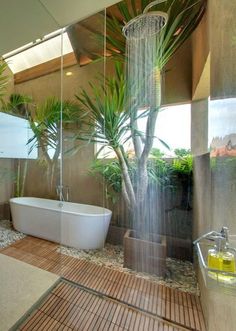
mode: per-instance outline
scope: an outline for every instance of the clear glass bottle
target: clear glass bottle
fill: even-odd
[[[219,248],[219,240],[217,240],[217,245],[214,245],[214,247],[209,249],[208,252],[208,268],[219,270],[221,269],[220,253]],[[209,277],[214,278],[212,279],[217,279],[217,272],[209,271],[208,273]]]
[[[221,270],[227,272],[235,273],[235,258],[234,254],[227,250],[223,250],[220,254],[220,260]]]
[[[208,250],[208,267],[212,269],[216,269],[220,270],[220,261],[219,250],[217,249],[217,245],[214,246],[214,247]]]
[[[220,244],[220,251],[219,255],[220,265],[220,270],[225,272],[225,274],[219,274],[217,279],[221,282],[232,284],[236,281],[236,277],[232,276],[226,273],[234,273],[236,272],[235,261],[235,255],[230,251],[229,246],[228,237],[228,233],[227,231],[227,235],[221,239]]]
[[[221,264],[221,270],[223,271],[235,273],[235,255],[230,251],[229,246],[229,230],[227,227],[223,227],[221,231],[222,236],[223,238],[221,241],[221,252],[220,256]]]

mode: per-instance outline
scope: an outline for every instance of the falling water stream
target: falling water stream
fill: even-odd
[[[151,12],[153,13],[143,14],[132,20],[124,27],[123,32],[126,38],[126,55],[127,61],[126,68],[127,90],[127,98],[131,121],[132,135],[135,153],[137,160],[142,155],[144,148],[145,140],[152,139],[155,137],[149,137],[146,124],[145,132],[141,133],[138,124],[138,117],[147,117],[148,124],[148,115],[152,112],[154,116],[149,119],[155,124],[157,116],[161,103],[161,80],[160,65],[162,57],[162,38],[163,34],[160,32],[166,23],[166,17],[159,12]],[[154,228],[158,229],[158,216],[159,212],[158,205],[158,185],[149,185],[148,190],[140,179],[143,173],[138,172],[132,177],[133,186],[136,191],[136,212],[133,213],[133,225],[142,235],[142,239],[144,237],[150,241],[156,241],[157,236],[153,235]],[[157,257],[153,248],[135,248],[134,259],[138,261],[136,268],[148,271],[152,273],[158,272],[158,265],[163,264],[156,261]],[[139,193],[143,190],[145,196],[141,199]],[[141,232],[139,226],[142,222],[142,228]],[[162,255],[160,255],[160,260],[162,259]]]

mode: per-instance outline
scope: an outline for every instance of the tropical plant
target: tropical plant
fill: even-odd
[[[8,82],[8,77],[5,72],[6,72],[7,67],[7,63],[4,61],[0,59],[0,100],[2,103],[3,99],[2,99],[5,93],[7,84]]]
[[[152,148],[150,152],[150,156],[155,158],[159,159],[163,157],[164,157],[164,154],[165,153],[161,152],[159,148]]]
[[[30,104],[32,103],[32,99],[30,97],[21,95],[19,94],[11,94],[8,101],[6,101],[2,99],[1,102],[2,103],[1,112],[2,112],[15,116],[26,119],[28,119],[28,115],[29,105]],[[20,197],[19,196],[24,196],[24,191],[26,178],[28,167],[28,160],[26,159],[18,159],[16,163],[16,168],[14,178],[15,187],[14,196]]]
[[[204,12],[206,0],[168,0],[156,6],[156,10],[160,10],[168,13],[169,19],[167,25],[160,31],[159,42],[157,45],[155,67],[153,70],[157,79],[155,84],[157,99],[155,106],[151,106],[140,115],[137,108],[129,106],[126,100],[127,87],[125,78],[122,72],[122,65],[116,65],[116,75],[114,78],[102,79],[100,82],[100,87],[92,87],[92,97],[84,90],[76,97],[79,101],[85,123],[84,132],[80,132],[76,138],[94,142],[99,142],[112,148],[116,155],[120,165],[122,173],[122,193],[128,208],[133,212],[133,216],[140,232],[143,232],[142,226],[145,222],[145,210],[144,206],[148,185],[148,160],[152,148],[157,115],[161,105],[161,76],[167,63],[179,48],[190,35],[199,22]],[[146,0],[141,0],[141,6],[137,10],[135,1],[130,0],[119,3],[117,8],[122,19],[111,17],[107,19],[107,32],[106,36],[108,49],[116,61],[125,62],[125,40],[121,32],[124,24],[142,12],[150,1]],[[131,170],[131,163],[126,154],[123,145],[128,139],[132,140],[135,154],[133,159],[136,165],[136,171],[134,175]],[[146,116],[147,122],[145,133],[142,133],[138,130],[137,121],[140,116]]]
[[[77,107],[75,103],[67,100],[62,102],[55,97],[51,97],[35,107],[34,111],[30,113],[28,119],[29,119],[30,127],[34,135],[29,139],[28,143],[30,146],[30,152],[36,148],[41,150],[42,154],[40,160],[46,162],[47,175],[49,186],[49,191],[52,192],[55,186],[55,175],[58,165],[58,161],[61,151],[61,128],[76,122]]]
[[[117,159],[111,160],[107,161],[109,162],[104,162],[104,160],[98,159],[96,159],[92,164],[89,173],[93,175],[94,176],[101,175],[100,179],[101,179],[103,184],[105,180],[106,190],[106,198],[111,199],[112,203],[114,204],[118,199],[120,191],[121,193],[122,183],[122,175],[120,165]]]
[[[32,98],[26,95],[16,94],[12,94],[8,102],[4,104],[3,111],[9,114],[27,119],[30,127],[34,135],[28,140],[29,150],[29,155],[33,149],[40,149],[40,160],[41,164],[46,164],[49,193],[53,191],[55,179],[55,173],[60,153],[60,146],[61,122],[65,128],[71,123],[76,124],[77,108],[76,104],[70,101],[65,101],[61,103],[57,98],[53,97],[47,99],[37,106],[33,101]],[[19,176],[17,182],[17,191],[22,192],[27,171],[27,159],[22,167],[19,163],[17,172]],[[23,179],[19,179],[21,174],[23,174]]]
[[[192,192],[193,176],[193,156],[189,153],[190,154],[186,154],[183,156],[179,156],[175,159],[173,161],[171,165],[172,173],[173,180],[176,181],[176,180],[181,183],[182,187],[182,195],[181,199],[180,206],[183,209],[191,209],[191,196]],[[182,150],[180,154],[182,154]]]
[[[76,96],[80,104],[80,119],[83,123],[83,130],[79,131],[75,138],[91,142],[100,143],[103,145],[99,151],[100,153],[105,146],[109,146],[115,153],[119,162],[122,172],[122,194],[129,208],[135,204],[135,196],[131,178],[129,173],[131,164],[129,162],[123,144],[131,138],[129,119],[130,119],[130,114],[129,110],[125,111],[125,89],[126,85],[124,75],[121,67],[117,62],[116,67],[116,77],[107,78],[105,82],[105,87],[100,85],[99,87],[91,86],[93,92],[91,97],[83,88],[80,94]]]
[[[206,5],[207,0],[166,0],[166,1],[156,5],[151,9],[158,11],[166,12],[169,18],[166,27],[160,32],[162,41],[159,46],[162,49],[157,49],[157,54],[162,54],[161,58],[157,58],[157,67],[163,69],[173,55],[192,33],[202,18]],[[125,0],[117,4],[117,9],[122,20],[112,15],[107,17],[107,32],[106,36],[107,48],[114,58],[124,62],[125,58],[126,42],[124,37],[121,33],[123,26],[133,18],[143,13],[144,10],[149,3],[153,2],[153,0],[141,0],[139,6],[137,6],[137,2],[133,0]]]
[[[182,148],[178,148],[174,150],[174,152],[177,157],[181,157],[186,156],[191,154],[191,150],[189,149]]]
[[[106,160],[102,159],[95,159],[90,168],[89,173],[95,176],[99,175],[103,184],[105,181],[106,189],[106,195],[114,204],[119,198],[119,196],[122,191],[122,173],[119,161],[115,158]],[[148,160],[148,172],[149,184],[157,186],[161,188],[173,188],[173,185],[171,181],[173,172],[170,161],[169,163],[164,159],[160,158],[158,152],[158,155],[153,157]],[[129,164],[129,172],[132,179],[136,177],[137,168],[134,160],[128,158]],[[135,185],[135,183],[132,184]]]
[[[178,158],[174,159],[172,165],[172,169],[177,173],[181,174],[188,175],[192,174],[193,168],[193,156],[190,154],[185,154],[187,155],[176,157]]]

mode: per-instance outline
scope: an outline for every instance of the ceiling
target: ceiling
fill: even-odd
[[[100,0],[98,1],[90,0],[21,0],[0,0],[0,56],[46,35],[56,30],[86,18],[104,9],[105,8],[118,2],[117,0]]]

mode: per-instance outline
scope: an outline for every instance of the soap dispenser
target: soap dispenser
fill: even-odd
[[[221,268],[220,251],[220,238],[217,238],[216,243],[212,249],[211,247],[208,251],[208,268],[213,269],[220,270]],[[208,276],[214,279],[217,279],[217,272],[209,271],[208,272]]]
[[[208,250],[208,266],[209,268],[214,269],[220,270],[220,259],[219,250],[219,246],[220,244],[218,239],[217,241],[217,245],[214,245],[214,247]]]

